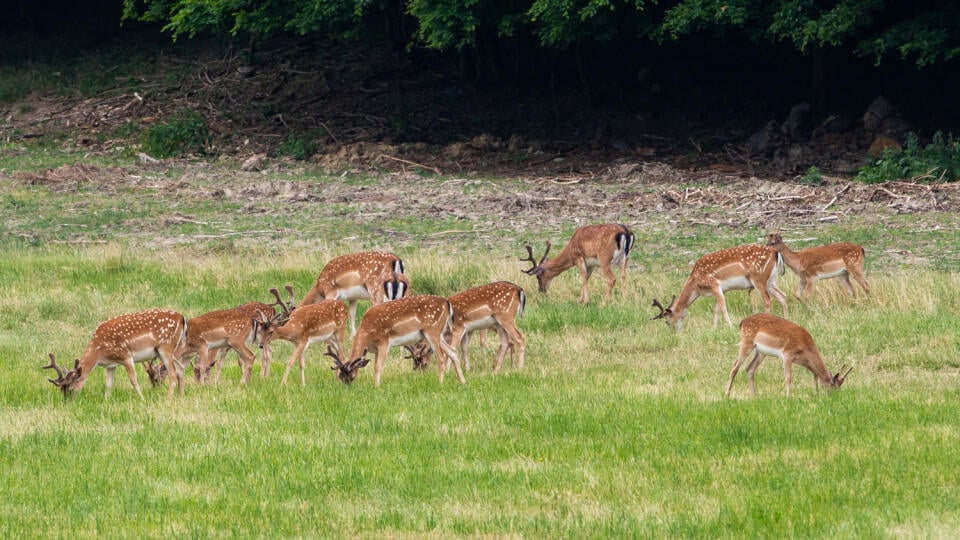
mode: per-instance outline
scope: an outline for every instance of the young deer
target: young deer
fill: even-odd
[[[258,302],[252,302],[241,305],[235,308],[242,315],[252,321],[263,319],[269,320],[274,319],[280,324],[289,316],[289,312],[293,305],[293,296],[292,289],[288,287],[290,295],[290,301],[286,304],[281,300],[278,289],[273,288],[269,290],[275,296],[276,302],[269,304]],[[215,368],[214,383],[218,383],[226,355],[231,348],[221,348],[215,350],[215,355],[211,365],[207,370]],[[269,370],[272,359],[272,351],[269,346],[261,347],[261,378],[269,377]],[[201,379],[199,369],[194,371],[198,381]],[[277,313],[275,306],[281,307],[281,314]],[[253,332],[250,337],[255,337]],[[238,354],[238,361],[241,359]],[[242,370],[242,361],[240,365]]]
[[[771,294],[782,304],[784,317],[787,315],[786,295],[776,286],[777,276],[783,274],[783,261],[779,254],[771,248],[758,245],[743,245],[722,250],[705,255],[696,262],[678,297],[674,297],[666,308],[655,298],[652,305],[660,309],[660,313],[652,319],[663,318],[679,332],[690,305],[701,296],[715,296],[714,328],[716,328],[721,312],[728,325],[732,325],[726,307],[724,292],[730,290],[746,290],[757,289],[760,293],[766,312],[771,312]]]
[[[350,383],[358,376],[358,371],[370,361],[364,358],[369,351],[375,353],[374,381],[379,386],[389,347],[408,345],[425,340],[438,359],[438,379],[441,384],[448,365],[452,359],[460,383],[466,382],[457,353],[443,338],[443,334],[451,329],[453,322],[453,312],[451,304],[445,297],[422,295],[403,298],[371,307],[364,314],[353,342],[348,362],[344,363],[339,353],[330,353],[335,362],[331,369],[336,370],[341,382]]]
[[[528,258],[519,260],[531,262],[533,267],[522,272],[537,277],[540,293],[546,293],[553,279],[560,274],[575,266],[580,270],[582,284],[581,289],[580,303],[588,303],[588,292],[587,283],[594,269],[599,267],[607,282],[606,298],[610,299],[617,280],[611,267],[618,266],[620,270],[621,289],[625,290],[625,275],[627,262],[635,237],[628,227],[618,224],[603,224],[580,227],[573,235],[564,249],[553,258],[546,260],[552,244],[547,242],[545,252],[538,263],[534,257],[532,246],[527,245]]]
[[[754,377],[756,371],[765,355],[775,356],[781,359],[785,373],[786,395],[790,397],[792,380],[792,365],[796,364],[807,368],[813,375],[815,388],[819,393],[819,382],[823,383],[829,388],[839,388],[853,368],[842,367],[836,374],[830,374],[809,332],[802,327],[784,319],[768,314],[758,314],[745,318],[740,325],[740,343],[738,356],[732,368],[725,395],[730,396],[735,378],[745,359],[754,350],[756,355],[746,367],[751,395],[756,396]]]
[[[136,376],[135,363],[160,358],[168,370],[177,374],[171,379],[168,394],[172,395],[176,386],[183,394],[183,369],[175,352],[186,340],[187,322],[182,314],[169,310],[153,309],[147,311],[123,315],[107,320],[99,325],[81,357],[76,360],[73,369],[64,373],[56,363],[54,354],[49,353],[50,363],[42,369],[54,369],[59,377],[49,381],[59,387],[65,396],[81,390],[94,367],[99,365],[105,368],[106,398],[111,394],[116,366],[122,365],[126,370],[131,383],[142,400],[143,395]]]
[[[210,312],[188,320],[187,340],[178,352],[178,358],[182,359],[197,355],[197,361],[194,367],[201,385],[205,382],[213,360],[212,351],[229,348],[237,352],[240,359],[242,373],[241,384],[249,382],[255,355],[245,344],[253,343],[255,335],[255,320],[235,309],[227,309]]]
[[[371,251],[348,254],[331,259],[321,271],[313,286],[303,298],[300,305],[308,305],[327,299],[338,299],[347,303],[349,310],[351,334],[355,333],[356,308],[358,300],[370,300],[374,305],[387,301],[404,297],[409,289],[409,279],[403,274],[404,268],[402,260],[393,253],[379,251]]]
[[[460,352],[465,370],[469,370],[468,348],[471,333],[495,327],[500,337],[500,346],[493,365],[493,371],[498,371],[508,349],[518,348],[518,367],[522,369],[524,361],[525,338],[516,326],[516,318],[522,315],[526,300],[524,290],[517,285],[503,280],[467,290],[449,297],[454,313],[450,345]]]
[[[870,294],[870,287],[865,277],[863,268],[865,256],[865,251],[862,247],[852,243],[837,243],[805,249],[795,252],[785,245],[780,233],[769,233],[767,245],[779,252],[785,263],[799,278],[799,284],[795,296],[801,302],[806,303],[815,281],[837,277],[841,278],[841,283],[850,295],[855,295],[855,291],[850,281],[851,276],[856,280],[866,293]]]
[[[268,347],[272,339],[280,339],[293,343],[295,348],[280,384],[285,385],[292,367],[296,363],[300,364],[301,386],[305,386],[305,369],[304,354],[309,345],[319,342],[326,342],[334,347],[335,352],[342,352],[345,344],[344,338],[346,329],[347,306],[339,300],[324,300],[319,303],[300,306],[291,312],[288,320],[280,324],[274,319],[258,318],[256,341],[262,349]]]

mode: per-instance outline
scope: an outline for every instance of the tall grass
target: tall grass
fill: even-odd
[[[157,306],[179,309],[188,316],[265,297],[267,288],[291,281],[302,292],[331,252],[277,256],[256,251],[216,256],[175,250],[143,255],[108,245],[77,249],[9,247],[0,270],[0,478],[0,533],[4,538],[71,535],[80,537],[249,536],[808,537],[955,536],[960,530],[957,442],[960,435],[958,276],[925,268],[869,275],[874,295],[848,298],[833,281],[818,282],[809,307],[790,302],[790,318],[810,329],[833,371],[845,362],[857,366],[842,390],[815,395],[810,374],[797,370],[792,400],[784,396],[782,369],[769,359],[757,372],[758,399],[749,399],[745,381],[737,380],[731,400],[721,395],[737,349],[735,328],[712,328],[712,299],[695,302],[680,336],[651,317],[650,297],[677,291],[685,276],[630,270],[627,289],[605,301],[601,279],[591,282],[591,304],[578,305],[579,279],[575,271],[558,277],[547,296],[508,259],[467,259],[429,249],[404,254],[415,291],[442,294],[505,277],[527,287],[529,302],[519,325],[528,338],[526,368],[490,373],[492,352],[473,351],[474,364],[463,387],[450,377],[438,385],[435,371],[418,373],[394,350],[378,389],[367,369],[351,387],[339,384],[316,347],[308,351],[307,386],[279,387],[280,369],[241,388],[238,369],[231,358],[219,385],[188,386],[185,396],[167,399],[163,390],[153,390],[142,403],[120,373],[111,398],[105,401],[102,369],[94,373],[81,394],[65,402],[40,369],[49,350],[66,359],[81,352],[96,325],[111,315]],[[758,296],[732,291],[727,306],[736,321],[759,308]],[[274,359],[284,363],[293,348],[277,343]],[[796,285],[787,275],[784,291]]]

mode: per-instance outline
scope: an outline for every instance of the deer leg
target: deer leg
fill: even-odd
[[[870,292],[870,288],[869,284],[866,279],[863,272],[860,268],[853,267],[847,270],[868,295]]]
[[[612,298],[612,291],[616,283],[616,278],[611,265],[608,261],[606,264],[601,264],[600,268],[603,275],[607,282],[607,288],[606,299],[609,300]]]
[[[302,340],[296,347],[288,362],[285,372],[281,380],[281,385],[285,385],[293,365],[299,358],[300,360],[307,346],[307,340]],[[302,366],[302,359],[301,364]]]
[[[849,273],[846,272],[840,275],[840,279],[841,283],[848,294],[855,297],[855,291],[850,280]]]
[[[262,346],[261,353],[261,378],[269,378],[269,372],[270,364],[272,360],[272,352],[270,348],[269,344]]]
[[[111,393],[114,380],[116,366],[105,367],[105,398],[109,398]]]
[[[226,349],[218,349],[215,353],[213,362],[209,369],[215,369],[213,380],[214,384],[218,384],[220,379],[221,372],[223,367],[228,350]]]
[[[812,286],[813,282],[805,277],[800,276],[797,290],[795,294],[796,298],[800,301],[805,305],[807,305],[807,301],[812,290]]]
[[[172,396],[175,388],[179,388],[180,395],[184,394],[184,364],[178,359],[174,353],[174,348],[172,345],[164,346],[158,348],[157,352],[167,370],[168,376],[170,383],[168,392],[168,396]]]
[[[127,372],[128,377],[133,387],[141,399],[141,400],[145,400],[138,382],[134,363],[131,357],[126,363],[125,361],[123,365]],[[113,369],[112,368],[108,371],[111,373],[109,378],[113,379],[112,374]]]
[[[350,324],[350,330],[351,336],[354,336],[356,332],[356,326],[355,326],[357,307],[357,300],[350,300],[348,303],[348,308]]]
[[[756,398],[755,381],[755,373],[765,356],[758,349],[754,357],[748,365],[746,371],[747,371],[749,387],[752,397]]]
[[[459,357],[456,351],[448,344],[443,340],[441,332],[434,332],[428,333],[424,332],[424,337],[438,359],[438,367],[439,371],[438,378],[442,384],[445,371],[450,361],[452,360],[459,380],[461,384],[465,384],[465,380]]]
[[[785,382],[786,388],[786,393],[787,397],[791,397],[792,375],[792,361],[784,359],[783,363],[784,363]]]
[[[378,386],[380,385],[381,376],[385,363],[389,346],[387,343],[382,346],[378,347],[375,359],[374,370],[375,385]],[[442,362],[440,362],[441,370],[442,372]]]
[[[723,291],[718,284],[713,291],[715,298],[714,328],[717,327],[719,315],[722,313],[725,320],[728,325],[732,327],[732,323],[728,314],[725,301],[725,297]]]
[[[243,342],[231,346],[236,351],[240,358],[242,373],[241,384],[247,384],[249,381],[251,376],[253,364],[255,360],[255,356],[253,352],[248,349]]]
[[[577,264],[578,268],[580,271],[582,283],[580,301],[581,304],[585,304],[589,302],[588,287],[588,282],[592,272],[592,268],[587,266],[583,259],[578,259]]]
[[[463,355],[465,369],[469,371],[469,362],[467,350],[468,349],[471,337],[470,333],[466,332],[465,327],[457,325],[451,333],[450,340],[449,342],[451,346],[461,351]]]
[[[744,361],[749,354],[755,347],[752,343],[743,343],[740,348],[737,359],[735,361],[732,367],[726,391],[726,395],[729,397],[733,386],[734,380]]]
[[[781,304],[783,317],[787,319],[787,298],[784,292],[778,288],[775,284],[771,284],[769,290],[770,294]]]
[[[506,335],[509,340],[511,348],[515,345],[518,349],[518,368],[523,368],[524,362],[525,338],[516,326],[514,321],[507,317],[495,317],[501,330],[506,333]],[[504,341],[504,337],[501,335],[501,341]]]
[[[507,351],[511,346],[511,341],[509,336],[501,325],[497,325],[497,331],[500,343],[493,365],[492,370],[495,374],[499,370],[506,355]]]

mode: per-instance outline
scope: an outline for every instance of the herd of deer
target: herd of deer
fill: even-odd
[[[525,306],[525,290],[510,282],[500,281],[473,288],[447,298],[431,295],[406,296],[410,285],[401,259],[390,252],[374,251],[344,255],[330,260],[297,306],[292,286],[285,286],[290,298],[284,303],[277,289],[269,289],[276,301],[270,304],[254,302],[188,319],[176,311],[156,309],[116,317],[101,323],[73,369],[64,372],[50,352],[50,363],[43,368],[56,370],[58,379],[48,379],[66,395],[79,391],[96,365],[105,367],[106,396],[110,395],[116,367],[123,365],[135,390],[143,399],[134,364],[147,361],[147,371],[154,385],[168,377],[170,396],[177,389],[183,394],[185,365],[193,360],[193,372],[201,385],[215,366],[217,380],[228,349],[238,353],[242,384],[249,382],[256,355],[247,345],[256,344],[261,350],[261,376],[267,377],[271,359],[270,342],[279,338],[296,346],[280,384],[285,384],[295,362],[299,364],[301,385],[305,385],[304,354],[310,344],[324,341],[338,378],[350,384],[368,362],[367,353],[374,353],[374,382],[379,385],[389,347],[406,346],[416,367],[424,367],[430,354],[436,356],[440,383],[451,362],[461,383],[465,383],[464,369],[470,370],[467,349],[472,332],[494,329],[501,341],[492,369],[498,371],[508,351],[518,356],[517,367],[523,367],[525,339],[515,324]],[[721,313],[728,325],[732,325],[725,303],[724,291],[758,289],[766,311],[743,319],[740,325],[740,346],[725,393],[731,392],[735,376],[750,352],[756,353],[747,367],[750,390],[755,396],[754,375],[765,355],[780,357],[785,370],[786,392],[790,396],[793,363],[812,371],[815,387],[839,388],[851,369],[830,374],[809,332],[787,320],[786,296],[775,284],[787,265],[800,277],[796,298],[805,303],[815,280],[838,277],[849,293],[854,294],[851,277],[869,294],[870,288],[863,274],[864,248],[845,242],[793,252],[776,232],[769,235],[767,245],[743,245],[707,254],[697,261],[679,294],[665,307],[655,298],[652,305],[661,311],[653,319],[664,319],[679,332],[691,304],[700,296],[715,297],[714,328]],[[581,226],[560,253],[549,259],[550,241],[538,262],[530,245],[525,246],[532,267],[522,271],[537,278],[539,291],[546,294],[553,278],[576,265],[581,275],[581,303],[588,302],[587,282],[598,267],[606,280],[608,300],[616,283],[614,268],[619,268],[621,289],[625,289],[626,265],[635,237],[624,224]],[[355,327],[357,301],[370,300],[372,305]],[[352,339],[350,355],[343,357],[348,314]],[[770,314],[771,294],[782,306],[784,319]]]

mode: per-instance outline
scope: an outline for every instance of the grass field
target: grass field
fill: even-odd
[[[175,190],[150,190],[147,177],[134,190],[56,190],[19,181],[3,184],[0,301],[0,537],[395,537],[955,537],[960,535],[960,327],[955,233],[949,227],[923,232],[932,223],[954,224],[955,216],[900,216],[895,227],[875,227],[855,217],[813,231],[867,244],[867,273],[875,294],[850,299],[834,281],[818,282],[809,308],[790,301],[790,318],[811,331],[833,372],[846,362],[856,367],[841,391],[815,394],[809,372],[795,370],[793,399],[785,398],[782,368],[770,359],[758,370],[758,399],[749,398],[745,378],[737,378],[732,399],[722,395],[739,339],[735,327],[712,328],[712,299],[696,302],[680,335],[652,317],[651,298],[667,299],[683,285],[691,255],[760,237],[764,231],[746,228],[716,233],[691,225],[639,231],[625,290],[606,303],[600,279],[593,278],[590,305],[576,304],[580,280],[575,271],[560,276],[547,296],[537,294],[534,280],[518,272],[519,237],[492,250],[460,235],[429,236],[449,229],[449,222],[421,220],[417,234],[431,241],[394,244],[364,217],[316,205],[313,220],[282,223],[299,247],[283,249],[272,235],[203,236],[204,224],[229,222],[230,230],[256,232],[283,222],[283,214],[240,213],[235,206],[179,199]],[[489,372],[496,336],[481,354],[474,339],[471,370],[463,387],[451,376],[438,385],[436,371],[416,372],[393,350],[379,389],[367,367],[353,386],[341,385],[317,346],[308,351],[307,387],[278,385],[291,345],[276,343],[271,376],[242,387],[232,354],[219,385],[188,385],[185,396],[167,399],[165,389],[148,390],[142,403],[120,372],[111,398],[104,400],[103,369],[94,373],[81,393],[65,402],[40,369],[48,351],[65,360],[79,355],[98,323],[114,315],[154,307],[174,308],[189,316],[267,297],[267,288],[292,282],[302,295],[328,257],[359,247],[393,249],[405,259],[414,292],[445,294],[504,278],[525,286],[530,300],[519,326],[528,338],[526,367]],[[758,296],[732,291],[727,305],[735,322],[759,308]],[[360,231],[352,244],[326,235],[340,229]],[[892,251],[906,244],[921,263],[905,262]],[[788,272],[780,287],[792,293],[797,281]],[[190,219],[170,219],[171,208]]]

